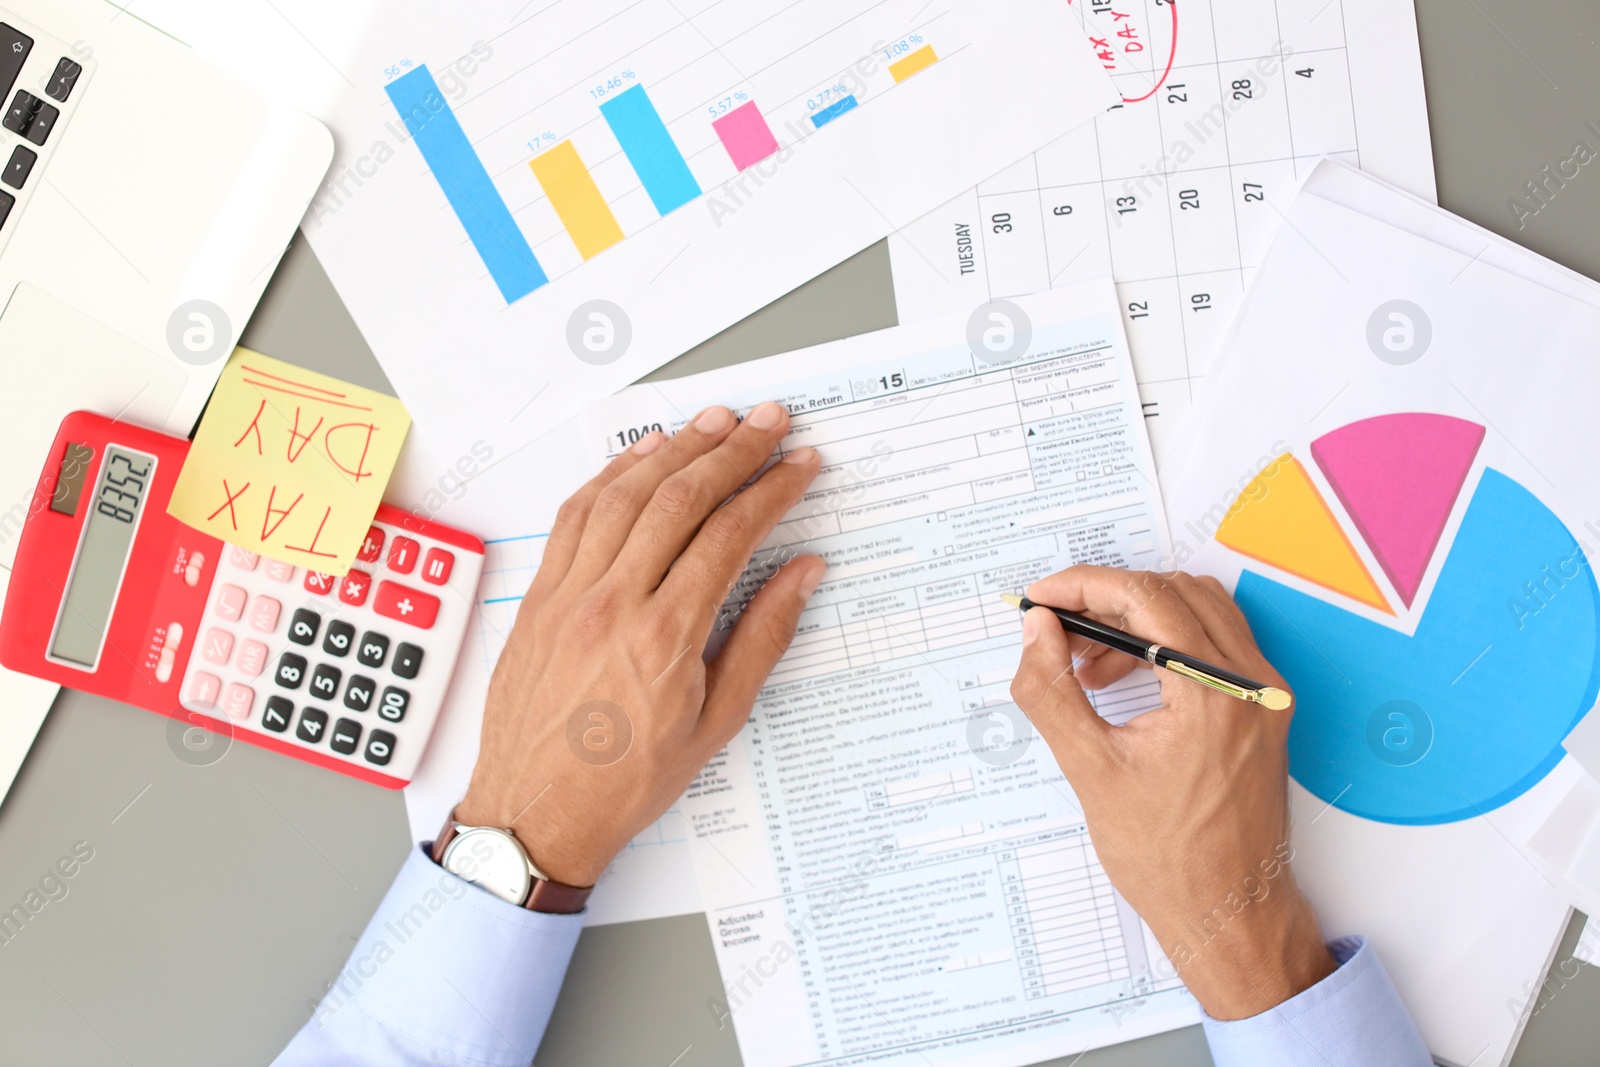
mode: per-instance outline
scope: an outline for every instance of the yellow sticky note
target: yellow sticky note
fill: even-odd
[[[177,519],[219,539],[276,560],[330,574],[345,575],[368,532],[411,422],[399,400],[239,348],[234,351],[220,378],[174,488],[167,511]]]

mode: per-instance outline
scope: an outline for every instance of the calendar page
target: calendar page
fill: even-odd
[[[1193,400],[1216,341],[1229,325],[1298,185],[1323,155],[1341,159],[1431,200],[1436,196],[1414,8],[1406,0],[1069,0],[1082,31],[1122,92],[1123,103],[894,235],[890,244],[899,318],[904,323],[1109,274],[1115,279],[1157,461]]]

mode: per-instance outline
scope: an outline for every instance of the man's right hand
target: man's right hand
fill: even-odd
[[[1292,878],[1290,860],[1286,743],[1292,709],[1276,713],[1158,669],[1163,705],[1117,728],[1101,719],[1084,695],[1150,664],[1067,634],[1050,611],[1035,606],[1024,619],[1024,652],[1010,692],[1048,743],[1082,804],[1092,840],[1110,880],[1150,926],[1192,993],[1215,1020],[1239,1019],[1258,1014],[1312,986],[1335,969],[1311,909]],[[1077,566],[1034,583],[1026,592],[1034,602],[1073,610],[1282,689],[1289,688],[1260,653],[1243,615],[1215,579]]]

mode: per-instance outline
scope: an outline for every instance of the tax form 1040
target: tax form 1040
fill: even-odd
[[[1109,279],[624,392],[590,411],[587,432],[599,460],[656,426],[674,431],[708,403],[725,403],[742,413],[766,398],[787,403],[794,425],[782,447],[815,446],[824,464],[815,486],[760,550],[718,620],[728,628],[765,576],[799,553],[823,554],[830,568],[743,731],[701,774],[679,805],[693,828],[695,859],[725,990],[706,1007],[736,1031],[747,1067],[813,1064],[1024,1065],[1197,1022],[1199,1012],[1154,937],[1110,885],[1091,846],[1084,815],[1050,753],[1007,694],[1020,651],[1020,616],[998,598],[1075,561],[1151,570],[1169,564],[1166,525],[1116,296]],[[1160,701],[1151,674],[1096,695],[1101,714],[1118,723]]]

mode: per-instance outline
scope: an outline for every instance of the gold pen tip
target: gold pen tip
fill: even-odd
[[[1001,599],[1008,604],[1012,606],[1020,609],[1024,598],[1015,594],[1002,594]]]
[[[1271,710],[1280,711],[1287,710],[1293,702],[1292,696],[1286,691],[1273,687],[1265,687],[1258,692],[1258,702],[1263,706]]]

